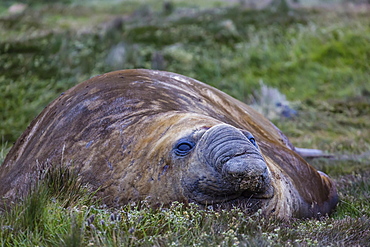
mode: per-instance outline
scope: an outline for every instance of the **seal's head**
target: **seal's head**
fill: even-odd
[[[298,155],[286,137],[268,120],[243,103],[206,84],[174,73],[144,70],[128,70],[113,72],[95,77],[72,88],[51,103],[31,124],[14,145],[0,168],[0,196],[9,200],[17,199],[33,180],[39,169],[38,164],[57,164],[62,160],[64,165],[77,167],[82,180],[95,189],[99,189],[98,193],[108,205],[117,206],[134,201],[147,200],[153,205],[166,205],[174,201],[193,202],[202,205],[239,206],[259,208],[267,215],[275,215],[281,217],[311,217],[331,212],[337,202],[337,193],[331,180],[308,164]]]
[[[270,173],[256,142],[253,136],[249,132],[241,130],[226,124],[218,124],[211,127],[202,126],[188,135],[184,136],[175,143],[173,151],[174,158],[174,162],[187,168],[184,173],[182,181],[186,195],[197,203],[206,204],[211,204],[225,202],[242,196],[247,197],[271,197],[272,193],[270,179]]]

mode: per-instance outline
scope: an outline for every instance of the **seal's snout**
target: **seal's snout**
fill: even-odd
[[[222,170],[222,175],[224,179],[235,185],[235,190],[247,190],[251,192],[263,192],[265,188],[269,185],[269,175],[267,166],[263,160],[259,159],[255,160],[251,159],[247,156],[243,155],[244,156],[238,156],[231,159],[223,165]]]
[[[208,130],[203,137],[203,140],[207,150],[204,153],[208,164],[214,168],[221,177],[224,183],[228,185],[235,192],[247,191],[251,193],[260,193],[265,191],[270,186],[269,172],[266,164],[252,135],[245,133],[234,127],[226,124],[220,124],[222,125],[217,125]]]

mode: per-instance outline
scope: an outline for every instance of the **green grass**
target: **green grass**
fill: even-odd
[[[253,103],[262,82],[266,85],[277,88],[292,102],[299,114],[293,118],[272,119],[297,147],[318,148],[335,155],[334,159],[313,159],[310,163],[334,178],[338,187],[340,202],[334,214],[320,220],[295,220],[285,221],[264,218],[258,214],[249,216],[237,209],[228,211],[199,210],[194,204],[187,208],[179,204],[166,208],[150,209],[145,204],[124,206],[120,209],[109,209],[100,204],[78,181],[73,171],[57,169],[45,174],[47,179],[39,183],[28,198],[0,214],[0,246],[203,246],[339,246],[368,245],[370,237],[370,130],[370,82],[370,19],[368,14],[341,12],[294,10],[289,13],[266,10],[254,11],[231,7],[209,8],[224,5],[217,1],[203,1],[201,7],[195,2],[175,1],[173,14],[164,13],[159,1],[145,1],[105,2],[103,6],[97,2],[75,1],[71,4],[58,5],[46,4],[39,0],[20,16],[8,16],[5,11],[12,1],[0,3],[0,164],[10,147],[31,121],[50,101],[72,86],[95,75],[117,68],[153,68],[153,53],[164,57],[164,69],[193,77],[216,87],[247,103]],[[110,49],[121,42],[125,43],[127,51],[123,64],[108,64],[107,59]],[[126,18],[122,23],[112,22],[122,15]]]
[[[287,245],[320,246],[359,245],[365,246],[369,240],[370,216],[358,211],[360,205],[351,203],[352,197],[342,201],[337,213],[331,217],[318,220],[295,220],[285,221],[271,218],[267,219],[257,214],[250,216],[238,209],[225,211],[201,210],[195,205],[186,206],[174,203],[170,208],[161,208],[153,209],[147,206],[145,202],[139,205],[127,205],[118,210],[107,209],[93,204],[81,205],[72,205],[67,208],[62,205],[60,200],[53,198],[44,187],[37,190],[20,205],[14,207],[10,213],[4,213],[1,219],[0,243],[5,246],[28,246],[32,245],[55,246],[150,246],[154,245],[165,246],[241,246],[276,246]],[[362,178],[355,178],[352,185],[342,186],[346,193],[354,193],[361,194],[362,189],[368,189],[370,184]],[[364,186],[363,188],[352,190],[359,185]],[[339,216],[339,211],[343,211],[343,215]],[[356,197],[356,201],[363,200]],[[340,196],[346,197],[345,193]],[[361,202],[366,205],[365,201]]]

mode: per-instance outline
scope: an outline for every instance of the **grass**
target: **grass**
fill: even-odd
[[[58,200],[50,200],[46,193],[36,192],[20,206],[13,208],[10,214],[5,214],[2,219],[1,244],[7,246],[19,246],[42,245],[53,246],[57,245],[68,246],[172,246],[207,246],[211,245],[230,246],[262,246],[301,245],[305,246],[354,245],[365,246],[369,240],[369,215],[359,215],[357,217],[346,215],[339,217],[335,214],[333,217],[320,220],[296,220],[284,221],[276,219],[267,219],[257,214],[250,216],[238,209],[226,211],[199,210],[195,204],[185,208],[182,204],[175,204],[168,208],[153,209],[146,206],[145,201],[140,205],[127,205],[116,211],[92,205],[73,206],[66,208],[61,205]],[[341,206],[342,210],[351,211],[355,209]],[[346,202],[346,206],[350,207],[350,202]]]
[[[290,139],[297,147],[318,148],[335,155],[334,159],[314,159],[309,162],[335,179],[338,187],[340,202],[334,214],[320,220],[290,220],[266,219],[258,214],[250,216],[237,209],[228,211],[199,210],[195,204],[187,208],[179,203],[169,208],[148,209],[145,202],[139,205],[127,205],[119,209],[110,209],[96,201],[79,182],[73,171],[66,170],[59,166],[54,170],[46,172],[46,179],[33,189],[33,193],[21,203],[2,213],[0,219],[0,246],[9,246],[200,246],[367,246],[370,240],[370,141],[370,99],[369,66],[370,48],[370,19],[368,14],[340,11],[288,10],[273,11],[266,9],[258,11],[226,6],[216,1],[204,1],[200,7],[196,2],[174,1],[173,13],[164,12],[158,1],[111,1],[101,5],[96,2],[66,1],[62,4],[46,4],[41,0],[35,2],[23,15],[9,16],[5,11],[12,1],[0,2],[0,133],[1,139],[0,164],[12,144],[25,129],[32,119],[56,96],[81,81],[116,68],[152,68],[156,66],[195,78],[212,85],[247,103],[253,103],[258,94],[261,83],[280,90],[297,110],[298,115],[291,118],[278,117],[272,120]],[[119,44],[126,52],[122,60],[107,60],[111,49]]]

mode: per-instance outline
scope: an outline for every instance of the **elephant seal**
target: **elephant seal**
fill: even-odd
[[[68,90],[47,106],[34,120],[13,146],[0,168],[0,196],[8,200],[13,200],[23,194],[38,172],[39,164],[61,164],[78,168],[81,179],[95,189],[100,188],[98,193],[107,205],[117,206],[146,199],[151,205],[167,205],[175,201],[187,203],[192,202],[200,205],[231,206],[259,209],[266,215],[284,218],[296,217],[303,218],[329,214],[336,205],[338,198],[334,183],[323,173],[316,170],[297,154],[288,139],[268,120],[245,104],[218,90],[201,82],[175,73],[139,69],[116,71],[94,77]]]

